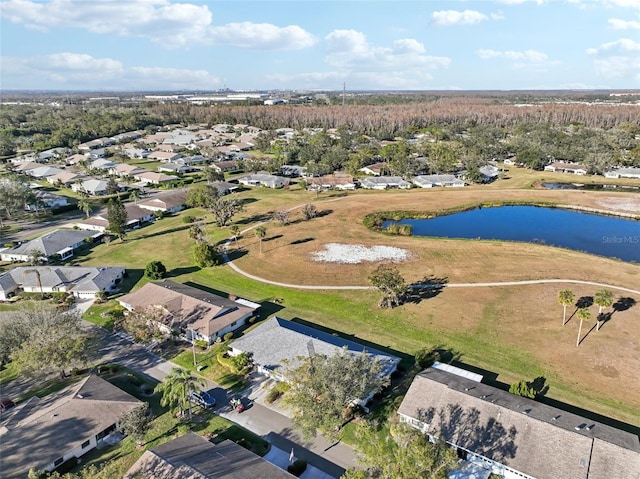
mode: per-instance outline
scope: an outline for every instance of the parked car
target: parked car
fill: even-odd
[[[190,396],[191,401],[200,406],[204,408],[209,408],[213,407],[216,403],[215,399],[205,391],[191,391]]]
[[[0,412],[3,412],[15,406],[15,404],[12,400],[8,399],[1,399],[0,402]]]

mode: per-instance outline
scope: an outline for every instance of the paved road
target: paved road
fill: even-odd
[[[353,449],[341,443],[333,444],[319,436],[311,440],[306,440],[293,428],[291,419],[284,414],[267,406],[252,392],[259,388],[257,380],[252,383],[252,389],[242,394],[248,407],[240,414],[228,404],[232,396],[223,388],[213,382],[207,380],[207,390],[216,400],[215,413],[263,437],[281,450],[290,451],[292,447],[297,458],[306,459],[309,464],[334,477],[338,477],[343,474],[345,469],[357,465]],[[110,333],[91,325],[102,338],[101,345],[98,352],[103,360],[116,362],[156,380],[161,381],[176,365],[153,354],[140,345],[133,343],[126,337]],[[245,400],[249,397],[250,401]]]

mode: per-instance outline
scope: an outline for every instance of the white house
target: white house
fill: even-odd
[[[96,232],[62,229],[58,229],[43,235],[30,241],[24,242],[14,247],[0,250],[0,258],[2,261],[21,262],[29,262],[33,251],[37,251],[43,254],[42,260],[47,261],[55,255],[59,256],[62,261],[73,256],[74,250],[88,242],[92,242],[102,234]]]
[[[327,190],[331,189],[342,190],[353,190],[357,187],[351,175],[333,174],[335,175],[327,175],[319,177],[307,177],[305,180],[308,189],[319,190]]]
[[[607,178],[615,178],[613,179],[621,178],[625,178],[640,179],[640,168],[634,168],[628,167],[630,168],[616,168],[609,171],[605,172],[604,176]]]
[[[186,190],[184,189],[183,189],[161,193],[150,198],[138,201],[137,206],[140,208],[152,211],[160,211],[168,213],[175,213],[183,210],[186,206]]]
[[[465,182],[457,178],[453,175],[443,174],[438,175],[423,175],[417,176],[413,178],[413,183],[418,186],[422,188],[443,187],[465,187]]]
[[[467,371],[447,366],[446,371],[436,363],[435,367],[428,368],[414,378],[398,410],[399,419],[431,437],[440,435],[457,451],[459,457],[485,469],[487,477],[491,472],[506,479],[561,478],[584,479],[621,478],[638,479],[640,470],[640,442],[637,435],[610,426],[534,400],[512,394],[481,382],[482,377]]]
[[[360,185],[362,188],[379,190],[392,189],[406,189],[411,188],[411,183],[398,176],[375,176],[368,178],[364,178],[360,180]]]
[[[381,366],[381,375],[389,377],[397,370],[400,358],[343,338],[291,321],[276,317],[273,317],[231,343],[230,355],[237,355],[245,352],[250,354],[254,364],[260,372],[278,381],[287,381],[287,368],[295,368],[300,362],[302,357],[306,357],[310,354],[322,354],[330,357],[346,349],[351,355],[366,353],[371,361],[378,361]],[[367,400],[377,391],[373,391],[368,398],[355,398],[366,404]]]
[[[263,186],[276,189],[285,187],[289,185],[289,179],[284,177],[266,174],[252,174],[238,179],[238,182],[246,186],[256,187],[257,186]]]
[[[570,163],[554,162],[544,167],[544,171],[548,171],[562,173],[566,173],[578,175],[586,175],[588,170],[584,165]]]
[[[12,410],[10,419],[4,423],[0,435],[2,450],[0,457],[0,467],[3,479],[22,479],[27,477],[30,468],[50,472],[68,460],[81,457],[94,448],[109,444],[109,437],[116,431],[118,422],[124,414],[138,407],[142,402],[98,376],[92,375],[71,385],[59,392],[43,398],[33,397]]]
[[[183,332],[189,341],[201,340],[211,344],[228,333],[236,330],[245,325],[256,312],[261,305],[242,299],[235,299],[225,298],[194,287],[168,280],[155,283],[147,283],[141,288],[134,292],[118,298],[119,303],[129,311],[140,310],[151,308],[159,314],[157,325],[164,334],[169,334],[173,331]]]
[[[94,179],[90,179],[77,183],[73,183],[70,188],[75,192],[84,192],[92,196],[101,196],[107,194],[107,187],[108,183],[104,180]]]
[[[64,266],[48,266],[39,266],[16,267],[0,275],[0,301],[4,301],[22,291],[30,293],[47,293],[66,292],[80,298],[94,298],[101,292],[114,292],[119,281],[123,278],[125,271],[124,267],[86,267]]]

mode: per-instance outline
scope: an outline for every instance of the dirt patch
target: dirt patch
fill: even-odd
[[[640,198],[627,198],[607,197],[605,198],[599,198],[595,201],[598,205],[613,211],[640,213]]]

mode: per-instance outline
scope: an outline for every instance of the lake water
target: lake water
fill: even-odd
[[[517,241],[543,244],[563,247],[627,261],[640,263],[640,221],[591,214],[561,209],[530,206],[505,206],[490,208],[481,208],[431,219],[406,219],[397,223],[411,225],[415,236]],[[385,222],[384,226],[392,222]]]
[[[617,185],[607,184],[592,184],[570,183],[544,182],[543,181],[542,186],[548,189],[567,189],[590,190],[603,190],[627,192],[640,192],[640,186]]]

